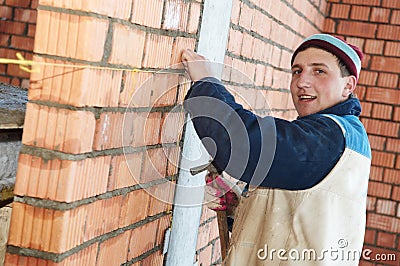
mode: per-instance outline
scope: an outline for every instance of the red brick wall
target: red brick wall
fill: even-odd
[[[170,74],[166,80],[160,73],[156,79],[157,86],[141,87],[151,73],[96,69],[76,70],[69,67],[47,66],[32,76],[23,141],[24,145],[20,157],[12,224],[7,257],[8,265],[30,265],[34,263],[58,265],[114,265],[110,262],[138,265],[161,265],[163,258],[160,251],[164,231],[169,225],[171,205],[157,199],[170,197],[166,180],[173,181],[177,176],[176,162],[179,156],[179,136],[176,125],[181,122],[182,113],[171,111],[175,106],[179,107],[187,85],[177,85],[183,76]],[[291,52],[304,37],[322,31],[340,35],[363,48],[366,55],[357,93],[364,107],[362,119],[368,131],[373,150],[373,163],[369,193],[367,229],[364,246],[378,252],[396,252],[400,247],[399,174],[400,170],[399,131],[400,120],[398,59],[400,55],[399,27],[400,7],[397,0],[318,0],[292,1],[234,0],[223,78],[241,103],[261,114],[266,114],[271,108],[275,115],[289,119],[297,117],[288,90],[290,76],[289,63]],[[77,64],[87,64],[95,67],[136,68],[143,70],[155,70],[179,61],[179,53],[182,48],[195,48],[201,14],[201,1],[135,1],[119,0],[111,7],[99,5],[97,1],[86,1],[80,6],[69,6],[62,1],[40,0],[34,60],[38,62]],[[10,48],[12,37],[33,36],[35,25],[31,11],[19,18],[16,13],[35,8],[35,1],[2,0],[0,9],[6,20],[0,20],[2,57],[14,58],[16,51],[22,51],[26,58],[30,58],[32,50],[25,46]],[[204,207],[201,220],[195,261],[202,265],[218,264],[221,260],[215,214]],[[29,76],[12,65],[1,65],[2,81],[19,84]],[[129,153],[124,155],[122,131],[123,124],[131,129],[123,132],[131,138]],[[23,34],[10,32],[9,23],[24,24]],[[167,14],[180,9],[179,21],[166,19]],[[151,194],[140,184],[150,188]],[[169,92],[159,99],[163,91]],[[362,265],[375,265],[364,261]],[[325,9],[329,17],[324,19]],[[133,94],[135,105],[130,101]],[[129,120],[124,120],[125,112]],[[145,136],[136,134],[146,132]]]
[[[326,21],[324,31],[339,35],[360,46],[366,55],[363,64],[363,69],[360,77],[357,94],[362,102],[363,110],[361,119],[365,126],[372,146],[372,166],[368,194],[368,203],[367,226],[365,240],[365,248],[373,250],[371,257],[378,253],[397,255],[397,262],[391,261],[382,262],[382,264],[364,261],[360,265],[398,265],[400,258],[400,199],[400,107],[400,85],[399,81],[400,73],[400,2],[393,0],[371,0],[367,1],[361,0],[350,0],[336,1],[330,0],[327,11],[329,15]]]
[[[32,54],[36,24],[36,10],[38,0],[1,0],[0,3],[0,58],[9,58],[16,59],[16,53],[19,52],[27,59],[32,59]],[[13,85],[20,86],[27,88],[29,83],[29,73],[20,70],[18,66],[12,65],[0,65],[0,82],[8,83]]]
[[[184,119],[181,104],[189,85],[181,73],[157,74],[152,73],[179,61],[180,52],[184,48],[195,49],[200,19],[201,2],[177,0],[166,3],[162,0],[145,0],[139,1],[123,0],[102,2],[96,1],[61,1],[39,0],[33,60],[38,64],[38,71],[31,74],[27,109],[15,188],[15,194],[6,259],[6,265],[126,265],[162,265],[164,257],[162,251],[165,230],[170,226],[173,191],[173,185],[177,177],[177,166],[181,144],[181,131]],[[85,68],[71,67],[85,64]]]

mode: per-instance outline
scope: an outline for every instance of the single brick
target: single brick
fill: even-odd
[[[397,88],[399,80],[399,75],[387,73],[379,73],[377,85],[381,87]]]
[[[12,7],[4,6],[0,6],[0,17],[4,19],[11,19],[13,14],[13,10]]]
[[[235,54],[239,55],[240,53],[243,41],[243,36],[244,34],[238,30],[236,30],[230,29],[228,41],[228,50],[234,54]]]
[[[161,68],[165,68],[169,66],[171,61],[172,46],[174,38],[169,36],[158,35],[150,33],[147,35],[146,42],[145,51],[142,67]]]
[[[395,42],[387,41],[384,53],[385,56],[389,56],[400,57],[400,44],[399,42]]]
[[[34,40],[34,39],[30,37],[18,36],[11,36],[11,46],[15,47],[15,48],[23,50],[31,51],[33,50]]]
[[[109,62],[115,64],[121,64],[130,66],[135,67],[140,67],[142,62],[142,58],[145,42],[145,38],[146,34],[144,31],[120,24],[113,24],[114,26],[113,30],[112,47]]]
[[[341,2],[345,3],[358,5],[362,5],[379,6],[380,4],[380,0],[344,0]]]
[[[173,193],[174,185],[174,184],[168,181],[167,182],[147,188],[146,190],[150,195],[150,199],[148,209],[148,215],[151,216],[165,212],[172,209],[173,198],[174,192]]]
[[[142,264],[143,265],[163,265],[164,258],[164,254],[163,256],[162,252],[156,251],[158,252],[153,253],[149,255],[145,258],[143,259]],[[138,266],[140,265],[135,265]]]
[[[122,136],[124,117],[124,113],[116,112],[106,112],[101,114],[99,119],[96,122],[96,127],[93,145],[93,150],[104,150],[113,148],[117,148],[122,146]]]
[[[141,175],[140,183],[147,183],[155,180],[162,179],[166,176],[167,160],[167,156],[165,153],[164,149],[160,148],[156,148],[154,149],[150,149],[146,151]]]
[[[51,101],[76,106],[118,106],[120,86],[122,81],[122,71],[118,70],[93,69],[89,68],[83,68],[68,62],[41,58],[36,56],[33,60],[39,64],[39,72],[31,74],[31,87],[29,93],[29,99],[34,100],[38,100]],[[60,66],[54,66],[51,64],[60,64]]]
[[[375,211],[376,209],[376,197],[368,196],[367,199],[367,204],[366,209],[369,211]]]
[[[167,158],[168,162],[167,167],[167,176],[172,176],[177,174],[178,173],[179,165],[180,160],[181,150],[179,146],[174,146],[176,147],[172,147],[167,150]]]
[[[163,117],[161,128],[161,134],[160,138],[161,138],[160,142],[163,143],[176,143],[182,138],[182,134],[185,120],[185,116],[184,112],[174,113],[176,112],[171,112],[169,113],[165,113]]]
[[[118,265],[122,264],[127,261],[126,259],[126,255],[128,252],[128,246],[130,238],[131,232],[127,231],[123,233],[112,238],[106,240],[100,244],[98,254],[97,265],[113,265],[118,264]]]
[[[366,100],[376,102],[390,104],[400,104],[400,90],[382,88],[376,87],[369,87],[367,91],[366,96]]]
[[[108,184],[108,190],[110,191],[126,187],[129,187],[138,184],[140,177],[141,168],[142,160],[142,152],[136,152],[138,153],[120,155],[118,156],[114,156],[111,160],[111,166]]]
[[[253,14],[255,10],[255,9],[250,8],[248,5],[244,4],[241,5],[241,10],[239,20],[239,25],[245,28],[250,29],[252,25],[253,18]]]
[[[254,41],[254,37],[248,34],[244,34],[243,36],[243,40],[242,47],[240,52],[240,56],[241,55],[248,58],[248,59],[252,59],[252,54]]]
[[[398,202],[400,201],[400,186],[393,186],[392,196],[391,199]],[[397,232],[400,232],[400,229],[398,229],[397,228]],[[398,219],[399,221],[400,223],[400,219]],[[396,231],[392,231],[392,232],[396,232]]]
[[[124,85],[119,97],[119,106],[126,107],[149,107],[151,94],[151,87],[152,73],[142,72],[126,71],[123,77],[123,81]]]
[[[156,245],[160,245],[163,244],[165,237],[165,232],[171,225],[172,220],[171,219],[171,215],[168,215],[161,217],[159,220],[157,232],[156,243]]]
[[[375,120],[371,119],[363,118],[361,119],[367,131],[367,133],[391,137],[398,137],[399,127],[400,129],[400,124],[391,122]]]
[[[181,0],[173,0],[171,1],[167,1],[164,10],[164,14],[163,27],[164,29],[186,31],[187,29],[187,24],[189,13],[189,3],[185,1]]]
[[[371,147],[371,149],[380,150],[381,152],[384,148],[386,143],[387,138],[378,136],[370,135],[368,136]]]
[[[96,201],[90,204],[79,207],[76,215],[83,214],[87,213],[81,217],[85,227],[82,230],[77,236],[77,241],[88,240],[92,239],[99,236],[113,231],[119,229],[120,220],[119,220],[124,198],[123,196],[117,196],[110,198]],[[140,208],[137,204],[135,208]],[[136,212],[137,210],[131,210]],[[78,230],[76,229],[70,229],[73,230]]]
[[[372,10],[371,14],[370,21],[375,22],[385,23],[389,23],[389,16],[391,11],[390,9],[380,8],[373,7]]]
[[[374,230],[366,229],[365,233],[364,242],[365,243],[371,244],[375,244],[375,242],[376,230]]]
[[[385,24],[380,24],[378,25],[377,38],[378,38],[390,40],[395,40],[399,41],[400,39],[400,26],[389,25]]]
[[[128,251],[128,261],[154,248],[155,243],[158,224],[158,220],[150,222],[132,230]]]
[[[382,230],[390,232],[399,233],[400,231],[400,218],[392,217],[391,217],[384,215],[372,213],[368,213],[367,216],[367,226],[371,229],[375,229]]]
[[[44,10],[38,10],[38,20],[36,29],[37,33],[37,36],[44,36],[41,38],[35,38],[35,52],[61,56],[67,56],[78,59],[92,61],[101,61],[109,24],[107,20],[92,17],[80,16],[69,14],[67,15]],[[61,37],[64,35],[68,37]],[[67,25],[65,22],[67,20]]]
[[[361,102],[362,110],[362,115],[365,117],[370,117],[372,113],[372,108],[373,104],[369,102]]]
[[[201,265],[211,265],[212,259],[212,250],[213,246],[212,245],[208,245],[207,247],[201,250],[198,256],[198,261],[200,264]]]
[[[366,85],[375,86],[378,76],[378,72],[373,71],[369,71],[365,70],[360,73],[359,84]]]
[[[379,199],[377,201],[377,213],[385,214],[387,215],[394,216],[396,211],[396,202],[387,200]]]
[[[400,10],[393,10],[392,13],[391,21],[390,22],[391,24],[400,25]]]
[[[394,111],[394,115],[393,120],[396,121],[400,121],[400,107],[395,107]]]
[[[398,178],[400,175],[400,171],[395,169],[385,169],[384,174],[384,176],[383,181],[389,183],[393,184],[400,185],[400,179]],[[399,146],[395,147],[398,149],[399,149]]]
[[[121,206],[121,210],[119,220],[119,228],[122,228],[134,223],[138,222],[144,219],[148,214],[147,208],[149,200],[149,194],[145,190],[141,189],[142,190],[136,190],[129,193],[125,196],[123,198]]]
[[[155,112],[148,113],[144,112],[138,112],[140,113],[132,112],[127,112],[124,119],[123,136],[123,146],[129,146],[138,147],[148,145],[153,145],[159,143],[159,133],[161,121],[161,113]],[[150,131],[153,134],[149,134]]]
[[[36,23],[37,19],[37,12],[38,11],[34,10],[19,8],[15,8],[14,13],[14,21],[18,21],[32,23]]]
[[[7,6],[24,7],[29,7],[30,1],[22,0],[6,0],[5,3]]]
[[[370,17],[371,9],[369,6],[357,6],[355,5],[351,7],[351,11],[350,18],[354,20],[361,20],[368,21],[369,17]]]
[[[182,68],[181,65],[181,54],[184,50],[189,49],[194,50],[195,48],[196,43],[196,39],[180,37],[176,37],[176,38],[173,43],[172,51],[172,55],[170,65],[171,63],[171,68]]]
[[[199,28],[199,24],[201,12],[201,4],[199,3],[194,2],[190,3],[190,8],[188,22],[187,26],[187,30],[188,32],[193,34],[197,33]]]
[[[25,126],[26,133],[23,134],[23,142],[24,144],[62,151],[69,153],[79,153],[91,151],[91,146],[93,141],[95,121],[94,114],[86,111],[73,111],[65,109],[58,109],[54,107],[40,106],[28,103],[27,106],[27,115],[28,119],[33,119],[33,122]],[[54,128],[47,126],[50,124],[46,120],[50,111],[55,111],[57,114],[57,118],[60,123],[57,123],[56,130]],[[52,137],[55,133],[56,137],[54,141]],[[47,132],[52,132],[50,137]]]
[[[164,4],[164,1],[160,0],[140,0],[133,2],[131,22],[137,24],[143,25],[155,28],[161,28],[162,13]]]
[[[395,155],[390,153],[376,151],[372,151],[372,164],[377,166],[392,167],[394,166]]]
[[[337,4],[333,3],[331,6],[331,10],[330,17],[335,18],[347,18],[349,17],[350,9],[351,6],[349,5]]]
[[[390,120],[392,116],[393,106],[380,104],[374,104],[373,107],[372,112],[372,116],[375,118],[387,119]]]
[[[396,0],[382,0],[382,6],[385,7],[389,8],[400,9],[400,2],[399,2]]]
[[[376,24],[372,24],[364,22],[348,21],[339,21],[337,26],[337,30],[336,34],[343,35],[351,35],[359,37],[370,38],[375,38],[375,33],[378,26]]]
[[[365,53],[374,54],[382,54],[385,42],[381,40],[379,40],[367,39],[365,43],[364,51]]]
[[[203,248],[207,246],[209,242],[209,238],[211,227],[212,226],[211,222],[207,222],[205,223],[201,223],[200,227],[199,227],[197,243],[196,244],[196,250],[198,250]]]
[[[132,1],[128,0],[114,0],[112,6],[111,6],[104,3],[99,4],[99,2],[97,1],[84,1],[80,3],[80,9],[75,7],[74,9],[91,12],[97,13],[109,16],[126,20],[129,18],[132,4]],[[65,1],[62,1],[63,6],[65,9]],[[73,1],[70,3],[79,3]]]
[[[150,80],[148,85],[151,86],[150,105],[151,107],[155,107],[174,106],[176,102],[178,86],[179,84],[179,75],[175,74],[154,74]]]

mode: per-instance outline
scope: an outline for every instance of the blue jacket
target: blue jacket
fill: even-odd
[[[191,115],[195,129],[207,150],[213,158],[213,163],[218,170],[224,170],[230,175],[247,183],[268,187],[295,190],[311,188],[323,179],[337,163],[345,148],[345,139],[340,126],[324,114],[329,114],[341,117],[346,116],[358,117],[362,109],[359,100],[353,97],[343,102],[314,114],[299,118],[293,121],[289,121],[269,116],[260,117],[242,107],[217,79],[207,78],[193,84],[185,98],[184,107]]]

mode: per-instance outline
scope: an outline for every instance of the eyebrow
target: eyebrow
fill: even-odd
[[[328,68],[330,67],[324,63],[313,63],[308,66],[315,66],[313,67],[318,66],[322,66]],[[301,68],[301,65],[299,64],[294,64],[291,68],[291,69],[296,68]]]

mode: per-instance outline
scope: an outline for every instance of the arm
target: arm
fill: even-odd
[[[328,118],[320,115],[314,115],[291,122],[271,117],[260,118],[235,102],[233,97],[217,79],[207,78],[195,83],[186,96],[185,107],[191,115],[197,133],[202,140],[206,148],[213,157],[215,166],[220,170],[224,170],[232,176],[248,183],[265,187],[271,187],[294,190],[310,188],[322,180],[338,161],[344,149],[344,137],[342,132],[335,122]]]

